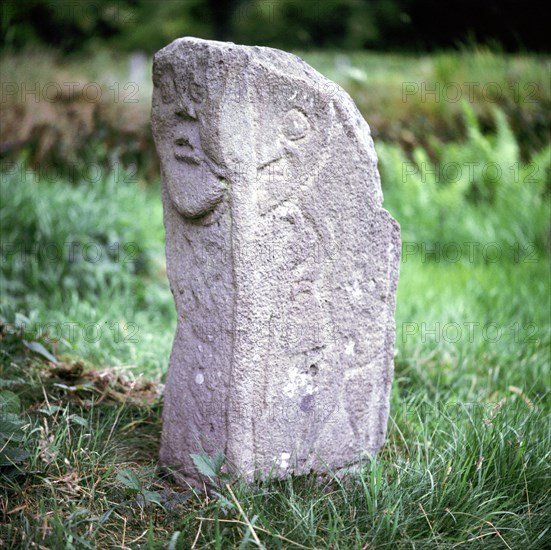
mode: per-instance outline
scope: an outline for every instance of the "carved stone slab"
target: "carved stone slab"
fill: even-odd
[[[376,155],[368,126],[347,93],[296,56],[273,49],[182,38],[155,54],[152,129],[161,162],[168,276],[179,316],[166,386],[160,461],[175,467],[181,480],[196,484],[202,481],[190,458],[191,453],[223,451],[232,467],[248,479],[333,470],[356,465],[363,455],[376,453],[384,441],[388,416],[395,334],[394,310],[400,251],[399,227],[383,207]]]

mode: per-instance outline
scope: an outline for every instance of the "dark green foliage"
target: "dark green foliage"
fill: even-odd
[[[0,46],[15,49],[30,45],[47,45],[62,49],[68,53],[80,49],[91,49],[103,43],[131,50],[138,49],[151,53],[176,38],[187,35],[283,48],[322,48],[398,50],[405,51],[456,47],[460,44],[475,42],[502,47],[508,51],[530,50],[548,51],[543,3],[527,0],[521,8],[514,3],[493,1],[480,3],[474,0],[450,1],[444,5],[436,0],[281,0],[271,2],[264,0],[173,0],[162,2],[151,0],[98,0],[81,2],[38,0],[4,0],[2,14],[2,39]]]

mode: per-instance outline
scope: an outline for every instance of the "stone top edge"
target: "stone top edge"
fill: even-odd
[[[200,46],[231,50],[232,49],[237,49],[251,52],[255,51],[276,54],[284,54],[293,58],[299,59],[304,62],[299,56],[279,49],[265,46],[251,45],[242,45],[227,41],[222,41],[210,40],[189,36],[184,36],[176,39],[158,51],[156,55],[164,53],[168,53],[178,48],[178,46],[185,44],[194,44]]]
[[[346,95],[346,92],[340,85],[329,79],[324,75],[318,71],[297,55],[280,49],[263,46],[253,45],[242,45],[231,42],[224,42],[187,36],[176,39],[155,53],[154,60],[159,61],[176,53],[184,46],[196,46],[200,51],[209,48],[226,51],[236,50],[247,55],[250,61],[257,64],[264,65],[274,63],[271,68],[282,73],[283,75],[299,77],[304,76],[321,79],[339,87]]]

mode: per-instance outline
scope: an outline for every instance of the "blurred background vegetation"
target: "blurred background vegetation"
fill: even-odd
[[[246,44],[256,44],[289,49],[335,48],[353,50],[368,48],[397,51],[424,51],[453,47],[466,43],[491,45],[507,51],[549,51],[546,31],[545,3],[527,0],[521,4],[513,0],[450,0],[444,3],[437,0],[167,0],[160,2],[149,0],[58,0],[4,0],[3,7],[1,48],[19,49],[29,45],[54,46],[66,52],[89,50],[104,44],[126,51],[141,50],[151,54],[178,36],[191,35]]]
[[[150,548],[247,548],[247,537],[228,504],[233,496],[190,500],[184,511],[142,507],[145,489],[179,491],[156,470],[160,427],[160,399],[177,318],[166,277],[159,169],[150,129],[152,53],[177,37],[188,35],[284,48],[298,55],[349,92],[371,128],[378,156],[386,207],[401,224],[403,247],[396,315],[396,355],[388,439],[379,456],[354,486],[309,484],[300,479],[236,493],[269,549],[291,539],[304,548],[349,548],[382,547],[448,548],[467,543],[469,548],[549,548],[549,521],[551,293],[550,60],[544,3],[532,1],[344,0],[4,0],[1,6],[0,69],[0,409],[9,415],[0,428],[0,483],[11,480],[0,508],[0,543],[16,548],[127,547],[147,534]],[[138,471],[142,503],[131,501],[116,471]],[[446,411],[448,404],[460,406],[452,419]],[[475,403],[484,415],[468,412]]]
[[[2,80],[0,157],[7,162],[24,157],[31,167],[51,166],[70,179],[81,176],[89,163],[99,163],[107,170],[120,165],[152,178],[159,171],[149,128],[150,76],[152,53],[178,37],[188,35],[284,48],[298,53],[327,76],[344,86],[352,95],[372,129],[375,138],[399,143],[408,155],[420,144],[435,158],[436,153],[428,136],[445,141],[465,138],[467,131],[460,100],[472,103],[483,130],[495,130],[493,107],[503,110],[520,147],[521,158],[525,161],[548,142],[550,118],[549,62],[542,3],[536,2],[512,2],[486,1],[440,2],[433,0],[174,0],[159,2],[148,0],[20,0],[6,0],[1,7],[0,76]],[[459,85],[459,100],[449,100],[456,92]]]

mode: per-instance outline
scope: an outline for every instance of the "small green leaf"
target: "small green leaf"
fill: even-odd
[[[30,324],[30,321],[28,317],[16,311],[15,316],[15,324],[18,329],[20,329],[25,330],[28,325]]]
[[[192,454],[190,455],[196,468],[201,474],[210,478],[211,479],[217,477],[217,473],[215,464],[213,460],[205,453],[198,454]]]
[[[18,448],[4,448],[0,453],[0,466],[10,466],[22,462],[27,459],[30,455],[30,453],[22,449]]]
[[[9,413],[18,414],[21,407],[19,397],[14,393],[10,391],[4,391],[0,393],[0,416]]]
[[[223,452],[222,451],[218,451],[215,455],[212,460],[215,472],[216,472],[217,476],[219,476],[221,471],[221,469],[225,461],[225,456]]]
[[[142,489],[141,493],[143,496],[145,501],[149,503],[153,503],[157,504],[162,507],[161,498],[159,493],[155,491],[143,490]]]
[[[21,420],[15,415],[10,414],[8,415],[4,415],[4,419],[0,418],[0,441],[22,441],[24,438],[24,434],[22,430],[23,426],[25,426],[25,422]]]
[[[49,361],[55,364],[58,364],[58,361],[43,345],[38,342],[34,341],[29,342],[23,339],[23,344],[30,350],[37,353],[45,358]]]
[[[100,525],[104,524],[109,518],[114,510],[116,509],[112,508],[111,508],[99,516],[93,516],[88,519],[88,521],[93,523],[97,523]]]
[[[117,480],[125,485],[129,489],[132,491],[139,492],[142,490],[142,486],[141,482],[137,476],[132,470],[128,469],[124,469],[119,472],[116,477]]]
[[[80,416],[75,414],[68,416],[68,420],[69,420],[74,423],[84,427],[88,427],[88,423],[87,420]]]
[[[213,492],[213,493],[217,498],[220,504],[223,511],[226,512],[235,508],[235,504],[223,495],[217,492]]]
[[[38,409],[37,412],[43,413],[49,416],[53,415],[54,414],[63,410],[63,408],[59,406],[53,405],[49,405],[49,406]]]

